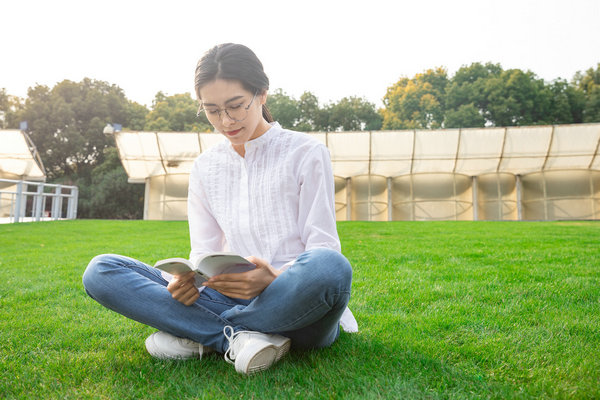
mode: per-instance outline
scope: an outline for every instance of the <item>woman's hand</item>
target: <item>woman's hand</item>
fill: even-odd
[[[213,277],[202,284],[211,288],[229,297],[245,299],[250,299],[259,295],[281,272],[275,269],[264,260],[251,256],[246,258],[251,262],[256,265],[256,269],[241,273],[223,274]]]
[[[198,289],[195,285],[195,272],[191,271],[190,273],[179,275],[175,275],[168,285],[167,290],[171,293],[172,297],[187,306],[189,306],[195,302],[200,296]]]

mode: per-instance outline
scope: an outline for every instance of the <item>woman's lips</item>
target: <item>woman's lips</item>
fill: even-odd
[[[230,136],[234,136],[241,131],[241,128],[236,130],[230,131],[225,131],[226,135]]]

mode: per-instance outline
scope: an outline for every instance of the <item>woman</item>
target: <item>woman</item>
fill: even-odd
[[[198,358],[208,351],[219,351],[241,373],[247,374],[265,369],[284,356],[292,345],[296,348],[319,348],[329,346],[338,338],[341,315],[353,331],[355,320],[346,308],[350,295],[352,268],[341,252],[335,221],[333,174],[327,148],[307,135],[282,129],[272,118],[265,105],[269,81],[257,56],[244,45],[222,44],[210,49],[198,63],[195,76],[196,93],[200,103],[199,113],[204,111],[212,126],[227,139],[203,153],[195,160],[189,179],[188,208],[192,263],[205,253],[225,250],[246,256],[257,267],[249,272],[218,275],[196,288],[193,273],[171,276],[136,260],[118,255],[100,255],[91,260],[82,278],[87,293],[101,304],[121,314],[160,330],[146,339],[146,348],[152,356],[164,359]]]

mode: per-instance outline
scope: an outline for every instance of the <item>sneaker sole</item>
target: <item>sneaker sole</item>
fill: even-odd
[[[245,374],[251,374],[265,370],[278,361],[290,350],[291,344],[291,340],[288,338],[283,337],[270,341],[256,340],[255,346],[249,347],[246,352],[242,352],[236,359],[235,363],[236,371]]]

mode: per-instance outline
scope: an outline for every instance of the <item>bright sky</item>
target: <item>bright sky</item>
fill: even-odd
[[[596,66],[600,61],[600,0],[416,0],[404,1],[304,0],[300,1],[270,0],[223,1],[183,0],[102,0],[4,0],[0,6],[0,88],[4,87],[9,94],[25,97],[28,88],[38,83],[50,86],[65,79],[79,81],[85,77],[106,81],[122,88],[129,99],[150,106],[155,94],[160,90],[169,95],[193,91],[193,75],[196,62],[205,50],[221,42],[235,42],[247,45],[259,56],[271,81],[271,89],[282,88],[287,93],[297,98],[305,91],[312,91],[323,104],[347,96],[362,96],[379,106],[387,88],[404,76],[410,77],[429,68],[444,66],[451,75],[460,67],[478,61],[500,63],[502,67],[529,70],[548,81],[561,77],[570,80],[576,72]]]

